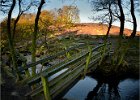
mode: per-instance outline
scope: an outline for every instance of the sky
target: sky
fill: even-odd
[[[89,2],[87,1],[89,0],[46,0],[45,6],[44,4],[42,11],[43,10],[51,10],[55,8],[61,8],[65,5],[73,5],[77,6],[80,11],[79,14],[81,23],[92,23],[90,22],[96,23],[96,21],[89,19],[92,18],[93,14],[91,6]],[[134,13],[136,14],[137,23],[138,23],[137,31],[140,31],[140,12],[138,13],[139,12]],[[129,22],[126,22],[125,24],[125,28],[133,29],[131,28],[133,28],[133,24]],[[14,10],[14,12],[12,16],[14,17],[17,15],[18,9],[17,11],[18,7],[17,6]],[[3,15],[0,11],[0,21],[2,21],[6,16],[7,15]],[[113,25],[118,26],[120,25],[119,21],[117,21],[113,23]],[[30,12],[36,13],[36,9],[34,9]]]

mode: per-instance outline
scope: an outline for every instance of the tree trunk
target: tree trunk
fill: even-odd
[[[34,30],[32,37],[32,62],[36,62],[36,42],[38,29],[38,25],[39,17],[41,13],[41,9],[43,5],[45,2],[44,0],[41,0],[41,2],[38,8],[37,14],[35,19],[35,23]],[[32,67],[32,76],[35,76],[36,72],[36,66]]]
[[[12,38],[14,40],[16,28],[18,22],[22,14],[19,14],[14,23],[13,33]]]
[[[23,13],[21,10],[21,0],[18,0],[19,4],[18,2],[19,9],[19,12],[17,17],[14,23],[13,33],[12,36],[13,41],[14,40],[16,28],[18,22],[20,18]]]
[[[10,55],[12,58],[13,67],[16,72],[17,78],[17,80],[20,80],[21,78],[20,73],[18,71],[18,66],[16,60],[17,62],[16,58],[14,46],[11,32],[11,18],[12,12],[15,6],[16,2],[16,0],[13,0],[12,3],[12,5],[10,9],[8,14],[7,27],[7,32],[9,45],[10,53],[12,55]]]
[[[134,12],[134,1],[132,0],[130,0],[131,4],[131,14],[133,21],[133,30],[130,37],[133,38],[135,37],[137,28],[137,23],[136,18]]]
[[[120,21],[120,37],[123,37],[123,33],[124,29],[125,18],[122,6],[121,5],[121,0],[118,0],[118,4],[120,11],[120,19],[119,17]]]
[[[112,26],[112,13],[111,8],[111,4],[109,4],[109,10],[108,8],[109,12],[110,16],[109,15],[110,19],[108,30],[106,34],[106,37],[108,37],[110,30]]]

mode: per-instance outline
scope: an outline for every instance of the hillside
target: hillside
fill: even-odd
[[[77,31],[77,34],[83,34],[98,35],[105,35],[107,31],[108,27],[106,24],[92,23],[79,23],[81,24],[76,24],[74,25],[76,26],[71,29],[66,30],[69,31]],[[111,30],[110,31],[110,35],[118,35],[119,33],[120,28],[116,26],[112,26]],[[128,36],[131,34],[132,30],[128,29],[125,28],[124,33],[127,37]],[[137,36],[140,36],[140,31],[138,31],[137,34]]]

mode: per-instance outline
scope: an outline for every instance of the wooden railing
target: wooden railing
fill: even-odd
[[[35,98],[33,97],[40,93],[44,93],[44,96],[46,100],[50,100],[54,98],[61,93],[69,86],[79,77],[83,74],[85,75],[88,70],[91,70],[89,69],[95,66],[93,65],[98,63],[103,56],[106,56],[109,52],[107,45],[109,44],[102,44],[98,46],[94,48],[93,49],[92,45],[88,47],[92,48],[83,53],[78,56],[74,57],[67,61],[61,62],[61,64],[57,64],[45,70],[29,81],[28,80],[28,84],[30,87],[34,87],[32,91],[26,94],[26,97]],[[24,69],[20,70],[21,71],[26,70],[31,67],[38,64],[54,58],[57,56],[61,55],[75,48],[84,46],[83,43],[82,45],[76,46],[68,49],[57,54],[53,56],[46,57],[46,58],[31,64],[27,65],[28,66]],[[104,55],[102,54],[102,50],[106,50],[105,51]],[[102,48],[106,47],[105,48],[105,49]],[[56,75],[57,74],[59,75]]]
[[[30,68],[39,64],[44,63],[50,60],[52,60],[59,56],[65,55],[66,53],[71,51],[75,49],[82,48],[82,50],[85,46],[89,45],[93,45],[92,41],[91,43],[85,43],[78,45],[76,45],[65,50],[57,53],[53,55],[49,56],[46,57],[40,60],[33,63],[32,62],[25,65],[25,67],[20,67],[18,71],[21,72],[22,72],[28,69],[29,68]]]

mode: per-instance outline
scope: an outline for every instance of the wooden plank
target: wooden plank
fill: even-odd
[[[68,50],[62,51],[60,52],[51,56],[47,56],[47,57],[41,60],[37,61],[33,63],[26,64],[26,67],[24,68],[19,68],[19,72],[21,72],[28,69],[29,68],[33,66],[37,65],[41,63],[43,63],[49,60],[51,60],[57,57],[58,56],[63,55],[67,52],[69,52],[69,51],[74,49],[77,48],[84,46],[86,45],[84,44],[79,44],[81,45],[77,45],[67,49]]]
[[[101,47],[102,47],[106,44],[103,44],[99,45],[92,49],[92,52],[100,48]]]
[[[65,66],[68,66],[70,64],[78,60],[80,60],[82,57],[84,57],[88,55],[88,52],[79,57],[65,64],[61,65],[59,68],[56,69],[55,70],[59,69],[58,71],[61,70],[60,67],[65,67]],[[33,81],[35,81],[35,83],[40,81],[40,76],[39,77],[37,77],[32,80],[30,82],[27,83],[30,84],[34,83]],[[99,47],[103,46],[104,44],[101,45],[100,46],[98,46],[92,49],[92,52],[98,49]],[[53,71],[52,71],[53,72]],[[35,81],[36,80],[36,81]]]
[[[23,67],[19,67],[18,71],[21,72],[28,69],[29,68],[33,66],[37,65],[41,63],[43,63],[49,60],[51,60],[57,57],[58,56],[63,55],[67,52],[69,52],[69,51],[74,49],[77,48],[84,46],[86,45],[84,44],[79,44],[81,45],[77,45],[67,49],[68,50],[62,51],[56,54],[51,56],[47,56],[47,57],[41,60],[37,61],[33,63],[26,64],[26,67],[22,68]],[[94,50],[98,49],[100,47],[105,45],[106,44],[102,44],[98,46],[93,49]],[[90,43],[90,45],[91,45],[91,44]]]
[[[80,78],[81,73],[79,72],[78,74],[74,76],[71,80],[67,82],[61,87],[53,94],[52,93],[52,98],[54,98],[59,94],[63,92],[63,90],[65,90],[74,80],[75,82],[75,78],[76,80],[79,76]],[[83,70],[82,67],[80,71]]]
[[[85,57],[88,55],[88,52],[79,57],[68,62],[64,64],[63,64],[57,68],[56,68],[53,70],[49,72],[44,73],[44,76],[48,77],[61,70],[65,68],[66,67],[67,67],[72,64]],[[30,85],[34,84],[38,82],[40,82],[41,78],[40,80],[40,76],[37,77],[28,82],[28,85]]]
[[[86,53],[79,57],[70,61],[65,64],[62,65],[57,68],[56,68],[53,70],[49,72],[45,71],[44,76],[45,76],[48,77],[61,70],[67,66],[69,66],[69,65],[74,63],[83,58],[87,56],[89,52],[86,52]],[[37,77],[33,79],[28,82],[28,85],[31,85],[37,83],[41,81],[40,76],[37,76]],[[92,52],[97,49],[98,48],[94,48],[92,51]],[[103,46],[102,44],[101,46]],[[47,76],[47,75],[48,75],[49,76]]]
[[[67,70],[63,73],[56,77],[51,80],[50,81],[50,86],[52,86],[58,82],[60,80],[69,75],[67,74],[70,74],[71,70],[72,70],[84,62],[82,61],[79,62],[72,66]]]
[[[55,84],[55,83],[59,81],[59,79],[66,77],[70,72],[67,72],[69,71],[74,68],[72,67],[70,67],[67,71],[63,73],[56,77],[48,83],[50,83],[49,87],[50,86],[51,86]],[[41,88],[43,87],[40,87],[27,94],[25,95],[30,95],[34,96],[39,93],[43,91],[42,90]],[[78,65],[82,63],[84,61],[80,61],[78,64]],[[75,64],[75,66],[76,66],[76,65]]]
[[[50,92],[51,92],[52,97],[55,97],[56,95],[59,94],[59,92],[62,92],[63,89],[62,88],[64,88],[64,86],[70,84],[71,82],[74,81],[77,77],[79,77],[79,75],[81,75],[81,72],[83,70],[83,67],[81,66],[76,69],[75,69],[75,71],[72,72],[69,76],[64,79],[63,79],[63,81],[61,81],[61,83],[57,84],[55,87],[51,88]],[[58,91],[60,91],[58,92]]]
[[[36,76],[32,77],[30,80],[30,81],[29,80],[27,84],[30,86],[31,85],[30,82],[34,81],[37,83],[41,81],[40,76],[45,73],[48,73],[50,71],[63,64],[66,63],[67,60],[64,61],[60,63],[50,67],[44,70],[40,73],[36,74]]]
[[[60,62],[60,63],[50,67],[47,69],[48,72],[54,69],[59,66],[60,66],[65,63],[73,59],[75,59],[75,57],[80,56],[82,56],[80,55],[84,53],[79,53],[78,54],[70,58],[69,60],[67,59],[62,62]],[[87,52],[83,52],[85,53]]]
[[[32,97],[42,92],[43,92],[43,86],[41,85],[39,86],[33,90],[24,95],[27,97],[29,96]]]
[[[57,81],[57,83],[53,84],[50,83],[50,86],[54,87],[53,88],[57,87],[58,84],[62,84],[60,83],[66,78],[67,78],[75,73],[77,69],[78,70],[80,67],[81,69],[81,65],[82,66],[86,63],[84,62],[82,63],[78,66],[76,67],[72,70],[70,70],[68,75],[64,75],[66,76]]]
[[[67,60],[65,60],[60,63],[50,67],[44,70],[40,73],[37,74],[33,77],[29,79],[31,80],[27,82],[29,83],[26,84],[30,85],[30,82],[31,81],[35,81],[36,79],[36,83],[40,82],[41,81],[40,76],[44,73],[48,73],[48,71],[50,71],[59,66],[65,63],[66,63]]]
[[[36,95],[40,93],[43,92],[43,87],[42,86],[40,86],[32,91],[26,94],[26,96],[28,96],[31,95],[31,97],[35,96]],[[70,69],[69,72],[66,73],[66,74],[60,75],[58,77],[56,77],[56,79],[53,79],[53,80],[49,81],[49,87],[55,84],[56,82],[62,79],[60,79],[65,77],[72,72],[70,70],[72,70]],[[57,81],[56,80],[57,79]],[[59,77],[60,77],[60,78]],[[58,79],[57,78],[58,78]]]

